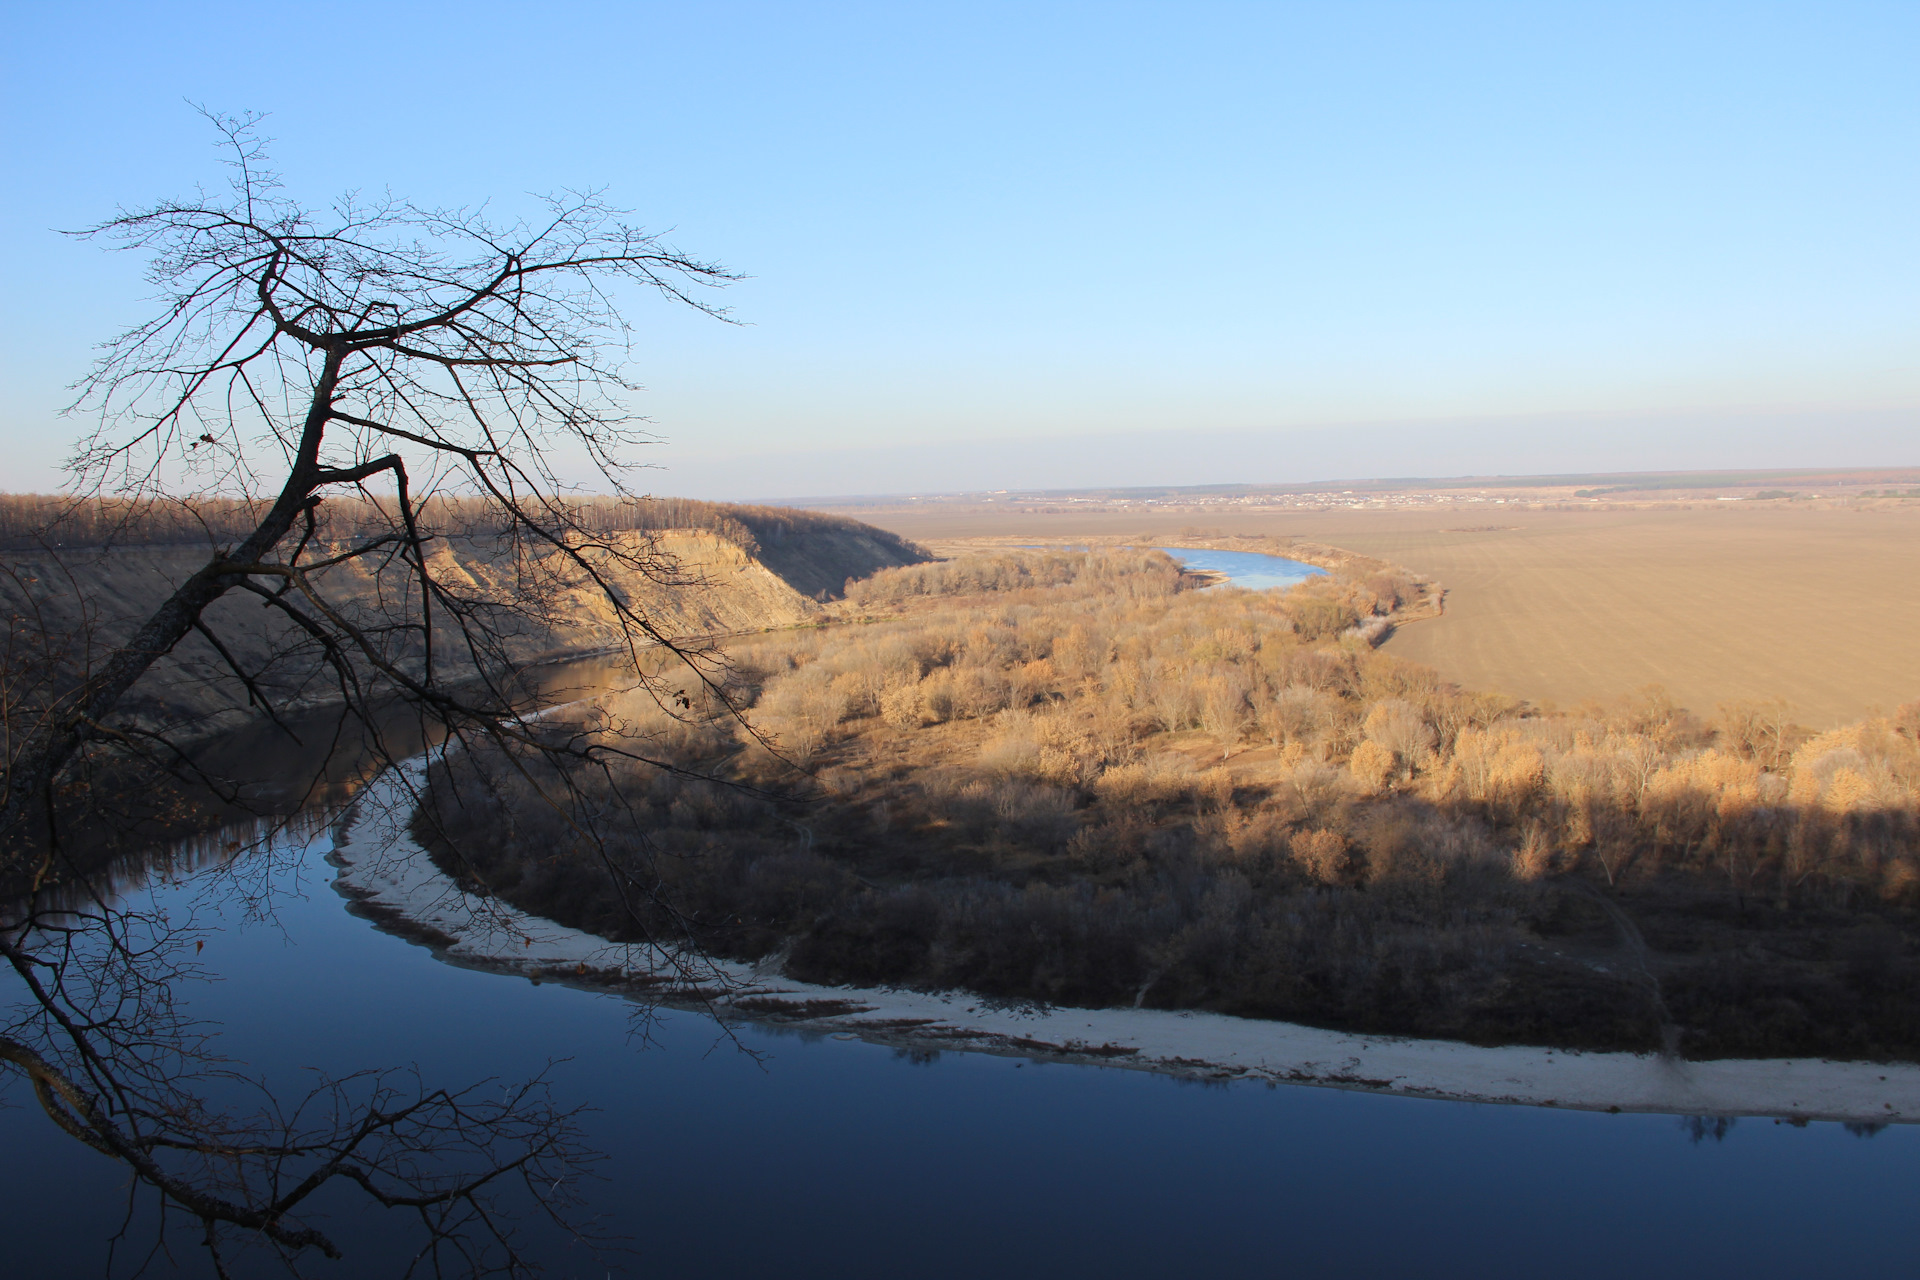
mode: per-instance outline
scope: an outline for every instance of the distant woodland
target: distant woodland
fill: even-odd
[[[1816,736],[1769,703],[1686,710],[1656,688],[1554,714],[1452,684],[1369,643],[1417,586],[1389,572],[1344,571],[1281,594],[1202,589],[1157,551],[985,555],[885,571],[850,585],[837,622],[737,644],[727,674],[761,740],[714,707],[661,710],[643,696],[613,697],[554,732],[645,736],[654,765],[623,762],[578,770],[567,791],[533,774],[511,780],[458,752],[436,766],[415,829],[446,868],[476,890],[613,938],[684,942],[737,958],[777,957],[791,977],[828,984],[899,984],[1058,1004],[1212,1010],[1380,1033],[1728,1056],[1920,1057],[1920,703]],[[607,837],[584,838],[567,805],[625,813]]]

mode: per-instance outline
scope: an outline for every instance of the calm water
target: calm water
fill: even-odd
[[[220,980],[190,992],[195,1012],[224,1024],[225,1053],[291,1089],[311,1066],[336,1071],[414,1063],[433,1084],[529,1076],[553,1061],[561,1099],[598,1107],[587,1128],[608,1159],[591,1200],[640,1250],[628,1273],[658,1276],[1122,1276],[1795,1277],[1911,1274],[1920,1250],[1920,1216],[1912,1212],[1920,1133],[1899,1127],[1861,1138],[1836,1125],[1742,1121],[1720,1140],[1695,1141],[1678,1119],[1454,1104],[1304,1088],[1200,1087],[1140,1073],[949,1054],[924,1064],[868,1044],[746,1031],[764,1065],[723,1044],[707,1020],[669,1012],[648,1046],[633,1036],[632,1006],[612,997],[455,968],[349,914],[332,891],[324,836],[277,876],[281,906],[272,925],[224,917],[204,953]],[[0,1112],[0,1209],[7,1276],[97,1275],[123,1194],[118,1167],[57,1134],[16,1087]],[[397,1275],[388,1252],[395,1220],[358,1209],[326,1225],[349,1247],[345,1264],[313,1260],[310,1275]],[[557,1239],[545,1243],[555,1275],[602,1278],[608,1270]],[[177,909],[195,893],[193,883],[157,892]],[[184,1274],[205,1274],[190,1248],[176,1256]]]
[[[1172,547],[1158,548],[1189,568],[1217,572],[1225,575],[1231,585],[1256,590],[1291,587],[1312,577],[1325,575],[1325,569],[1291,559],[1258,553]]]

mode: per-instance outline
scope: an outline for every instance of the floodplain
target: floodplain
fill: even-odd
[[[1463,687],[1502,691],[1552,709],[1611,699],[1655,683],[1697,714],[1712,715],[1722,703],[1785,700],[1789,717],[1811,728],[1825,729],[1920,697],[1920,558],[1920,500],[1852,494],[1821,498],[1643,501],[1574,500],[1556,493],[1399,504],[1387,493],[1348,505],[1078,504],[1036,500],[904,503],[837,509],[947,553],[1006,544],[1125,538],[1163,545],[1205,535],[1311,540],[1391,561],[1445,586],[1444,614],[1404,626],[1385,644],[1389,654],[1432,666]]]

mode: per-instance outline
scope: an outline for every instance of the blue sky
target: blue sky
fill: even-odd
[[[141,313],[137,264],[51,233],[219,176],[206,126],[182,101],[269,112],[276,160],[300,195],[386,187],[424,202],[517,204],[525,192],[600,184],[683,247],[750,274],[730,295],[742,328],[640,301],[642,410],[658,424],[656,491],[718,497],[1599,468],[1920,464],[1920,6],[1910,4],[975,4],[7,5],[0,272],[0,489],[47,489],[76,424],[55,415],[92,344]]]

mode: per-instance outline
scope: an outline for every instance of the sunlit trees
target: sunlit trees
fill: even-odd
[[[809,639],[791,650],[834,680],[882,681],[874,656],[884,648],[923,655],[919,664],[885,664],[884,692],[832,731],[855,742],[876,722],[897,731],[992,722],[978,759],[997,774],[1084,788],[1104,801],[1128,807],[1163,803],[1170,794],[1199,794],[1190,763],[1197,753],[1235,762],[1251,737],[1271,751],[1243,767],[1316,806],[1330,794],[1388,802],[1398,795],[1477,816],[1504,834],[1529,878],[1588,868],[1610,887],[1670,865],[1728,875],[1745,889],[1768,877],[1798,893],[1867,848],[1858,835],[1891,814],[1910,824],[1920,784],[1920,754],[1896,717],[1808,739],[1776,705],[1700,723],[1656,687],[1557,717],[1534,714],[1511,698],[1459,690],[1352,637],[1314,640],[1296,621],[1315,595],[1113,589],[1130,574],[1154,575],[1151,561],[1044,560],[1073,570],[1035,572],[1014,555],[897,571],[917,587],[904,591],[884,572],[863,588],[866,601],[896,600],[898,618]],[[784,725],[784,691],[806,681],[770,662],[763,705]],[[1905,871],[1871,873],[1891,887]],[[954,588],[951,597],[923,589],[936,581]],[[1781,827],[1785,811],[1796,815],[1791,838]],[[1338,583],[1316,598],[1338,598]]]
[[[1719,737],[1727,746],[1743,755],[1756,759],[1764,769],[1778,770],[1786,763],[1799,738],[1789,705],[1778,699],[1762,702],[1742,701],[1720,706],[1717,726]]]
[[[732,652],[761,724],[810,754],[823,785],[806,811],[756,799],[719,814],[690,781],[651,797],[649,839],[689,855],[672,862],[713,938],[801,979],[968,987],[999,997],[1167,1005],[1398,1030],[1660,1049],[1672,1024],[1715,1025],[1697,1043],[1742,1052],[1819,1052],[1854,1032],[1843,1003],[1790,1025],[1769,1023],[1783,989],[1806,1001],[1847,976],[1818,955],[1833,911],[1912,922],[1920,905],[1920,744],[1889,718],[1815,736],[1774,769],[1653,689],[1557,715],[1462,690],[1351,635],[1307,639],[1289,594],[1158,588],[1164,567],[1123,553],[1050,582],[991,556],[896,572],[956,586],[953,594],[900,590],[877,574],[850,624],[753,639]],[[1686,971],[1684,999],[1664,1013],[1640,967],[1593,966],[1637,916],[1655,910],[1675,947],[1661,973]],[[1865,1043],[1920,1046],[1920,1026],[1897,997],[1855,992],[1874,1004]],[[840,704],[838,722],[817,739],[790,715],[805,690],[882,689]],[[742,776],[767,779],[776,767],[740,738]],[[1920,991],[1920,973],[1902,967],[1883,993]],[[527,905],[564,912],[575,904],[551,889]],[[1776,941],[1797,958],[1773,964],[1751,957]],[[1754,986],[1736,999],[1713,985],[1725,974]]]
[[[1404,698],[1388,698],[1375,703],[1368,709],[1363,725],[1363,731],[1368,741],[1378,745],[1391,753],[1403,778],[1410,778],[1416,768],[1426,761],[1436,740],[1434,731],[1420,711]]]
[[[1353,749],[1348,762],[1349,772],[1361,788],[1368,794],[1380,791],[1396,771],[1396,763],[1394,751],[1370,738],[1361,742]]]

